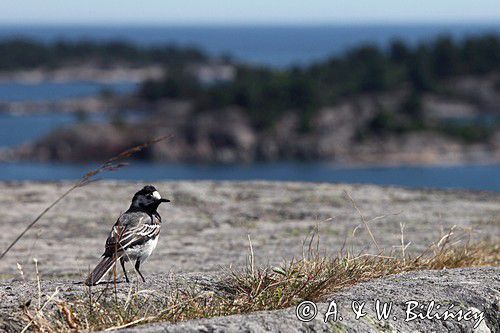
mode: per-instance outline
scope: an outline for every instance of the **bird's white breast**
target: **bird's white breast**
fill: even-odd
[[[144,249],[143,253],[141,257],[141,262],[146,260],[152,253],[155,248],[156,248],[159,236],[158,236],[155,238],[150,240],[144,244]]]
[[[125,251],[125,255],[124,257],[126,261],[134,261],[138,259],[142,262],[143,262],[151,255],[157,244],[159,236],[156,237],[156,238],[148,240],[148,241],[141,245],[137,245],[129,248]]]

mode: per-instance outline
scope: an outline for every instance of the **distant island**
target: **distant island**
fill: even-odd
[[[277,69],[235,62],[229,58],[211,58],[199,50],[172,46],[140,47],[122,42],[61,42],[46,44],[25,40],[0,41],[0,77],[11,77],[22,71],[52,71],[85,66],[104,70],[112,68],[140,69],[155,68],[154,72],[143,75],[139,90],[134,95],[118,96],[103,93],[88,111],[85,103],[76,103],[73,111],[112,112],[114,121],[107,123],[81,123],[68,128],[59,129],[35,142],[0,154],[1,159],[25,159],[75,162],[105,159],[126,148],[157,136],[172,134],[172,140],[159,144],[139,157],[146,160],[223,163],[287,160],[319,160],[343,163],[378,164],[432,164],[500,161],[500,38],[494,34],[456,40],[446,37],[412,47],[395,40],[387,50],[368,45],[350,50],[344,54],[311,65]],[[145,114],[141,121],[132,123],[120,116],[123,110],[132,110]],[[10,106],[5,103],[0,108],[8,111]]]

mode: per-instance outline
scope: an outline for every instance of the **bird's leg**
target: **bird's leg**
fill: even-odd
[[[121,259],[120,257],[120,262],[125,276],[126,282],[129,283],[129,281],[125,267],[125,261],[123,257]]]
[[[145,280],[141,272],[140,271],[140,260],[138,259],[135,264],[135,269],[142,279],[144,283],[145,281]]]

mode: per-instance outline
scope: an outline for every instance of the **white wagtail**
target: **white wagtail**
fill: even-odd
[[[111,231],[109,236],[106,241],[104,253],[101,260],[87,278],[85,282],[86,285],[95,285],[101,282],[117,261],[119,259],[127,282],[129,282],[125,268],[125,262],[130,261],[135,261],[135,269],[145,283],[144,278],[140,271],[140,264],[146,260],[151,254],[157,244],[161,225],[161,218],[157,211],[158,206],[163,202],[171,201],[162,198],[154,186],[148,185],[143,188],[134,195],[129,209],[118,218]]]

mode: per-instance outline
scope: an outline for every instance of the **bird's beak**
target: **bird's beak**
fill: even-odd
[[[167,199],[163,199],[163,198],[158,201],[160,202],[169,202],[171,201]]]

